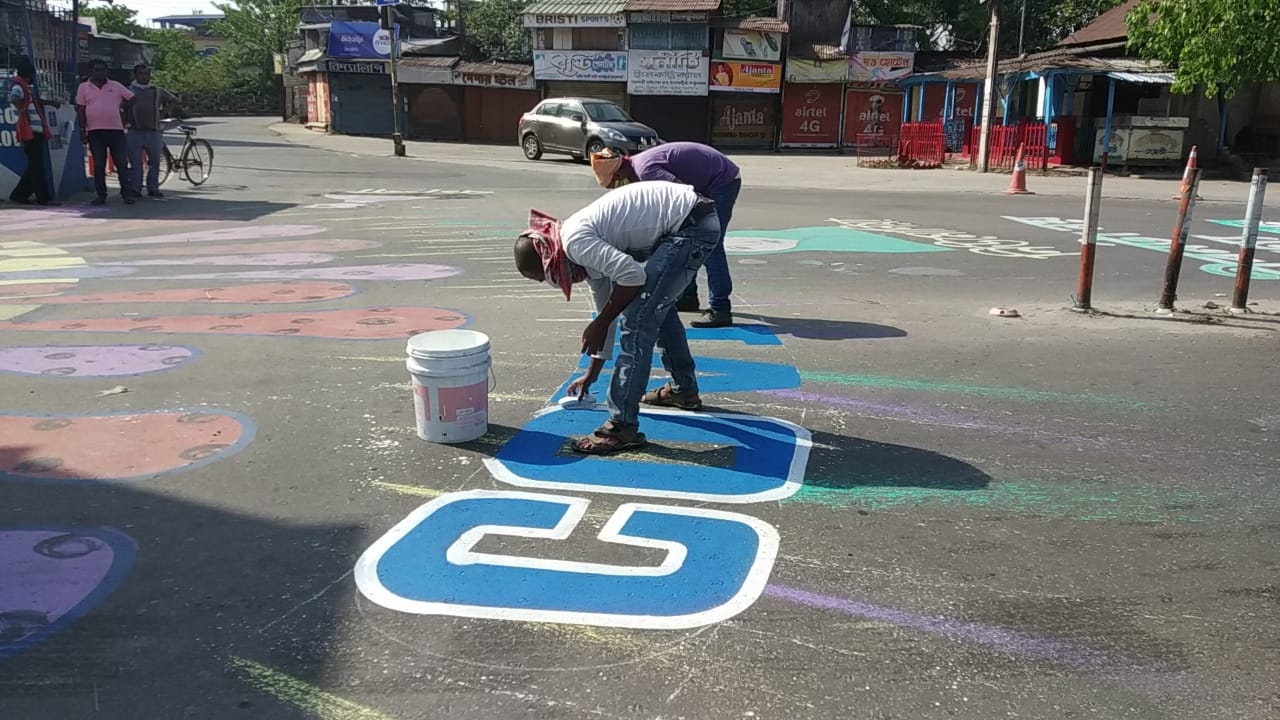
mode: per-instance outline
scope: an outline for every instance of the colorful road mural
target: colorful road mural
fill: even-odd
[[[136,543],[124,534],[105,528],[0,527],[0,661],[36,645],[65,628],[106,599],[127,576],[133,565],[137,550]]]
[[[356,294],[357,290],[350,284],[319,281],[280,282],[198,288],[104,293],[83,293],[46,296],[44,292],[56,292],[69,286],[24,286],[27,292],[39,292],[39,295],[19,295],[0,287],[0,303],[15,302],[33,303],[33,297],[39,297],[39,303],[44,305],[67,304],[138,304],[153,303],[172,304],[176,303],[217,304],[283,304],[342,299]]]
[[[230,411],[198,410],[132,412],[101,415],[34,415],[0,414],[0,437],[4,437],[4,445],[0,446],[0,479],[48,482],[66,481],[83,482],[139,480],[207,464],[242,451],[251,441],[255,433],[254,425],[245,417]]]
[[[301,268],[280,270],[246,271],[219,273],[193,274],[136,278],[141,280],[162,279],[187,280],[268,279],[306,279],[416,281],[437,280],[461,274],[462,270],[456,267],[432,264],[396,264],[341,266],[318,268]]]
[[[421,332],[462,327],[468,322],[467,316],[452,310],[425,307],[384,307],[365,309],[226,314],[221,316],[206,314],[117,318],[94,318],[78,320],[0,321],[0,331],[78,332],[112,332],[276,336],[362,340],[376,340],[406,337]]]
[[[192,347],[148,344],[144,345],[83,345],[8,347],[0,349],[0,372],[23,375],[89,378],[133,376],[169,370],[188,363],[199,357],[200,352]]]

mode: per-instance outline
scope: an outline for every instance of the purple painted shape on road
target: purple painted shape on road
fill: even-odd
[[[924,615],[811,592],[796,588],[770,584],[765,588],[764,595],[770,597],[815,608],[911,628],[925,632],[974,643],[1008,654],[1041,659],[1076,670],[1094,671],[1118,668],[1120,664],[1100,652],[1063,642],[1001,627]]]
[[[41,280],[82,279],[120,277],[135,273],[136,269],[132,267],[106,267],[94,265],[87,265],[43,270],[11,271],[0,272],[0,280],[8,281],[13,280]]]
[[[212,230],[162,235],[89,241],[76,243],[57,243],[59,248],[132,246],[141,245],[231,241],[304,236],[324,232],[327,228],[316,225],[242,225],[240,226]]]
[[[104,600],[119,584],[131,569],[136,553],[136,543],[129,537],[109,529],[39,528],[0,528],[0,642],[0,660],[20,653],[65,628]]]
[[[222,273],[189,274],[161,277],[137,278],[135,279],[166,279],[189,280],[225,279],[312,279],[356,281],[363,280],[384,280],[399,281],[432,280],[455,276],[462,272],[461,268],[431,264],[378,264],[374,265],[343,266],[286,270],[247,271]]]
[[[265,266],[280,267],[314,265],[332,261],[337,257],[333,254],[294,252],[292,253],[276,253],[166,258],[126,261],[99,262],[98,265],[119,266],[170,266],[177,265],[200,266]]]
[[[926,410],[908,406],[841,396],[793,390],[774,390],[762,394],[813,404],[823,404],[846,408],[864,415],[881,418],[894,419],[921,424],[976,430],[998,434],[1072,446],[1100,448],[1109,445],[1107,440],[1055,433],[1027,427],[1022,427],[989,422],[969,415],[943,410]]]
[[[185,364],[201,355],[195,348],[181,346],[146,344],[142,345],[87,345],[35,346],[0,348],[0,373],[58,377],[109,377],[138,375],[168,370]]]

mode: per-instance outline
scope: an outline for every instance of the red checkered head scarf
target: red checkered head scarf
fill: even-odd
[[[529,229],[520,235],[528,238],[541,259],[545,280],[549,284],[560,289],[564,294],[567,300],[571,299],[571,285],[588,279],[586,269],[570,260],[565,253],[560,237],[561,222],[549,215],[531,208],[529,219]]]

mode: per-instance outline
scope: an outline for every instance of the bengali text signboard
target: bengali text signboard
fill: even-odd
[[[661,51],[631,50],[628,59],[628,94],[639,95],[707,96],[709,63],[699,50],[665,50]]]
[[[625,82],[628,78],[628,56],[627,52],[603,51],[564,51],[540,50],[533,53],[534,77],[538,80],[563,81],[586,81]]]

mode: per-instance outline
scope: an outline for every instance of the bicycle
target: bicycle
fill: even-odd
[[[214,154],[212,146],[206,140],[193,138],[198,129],[193,126],[179,124],[176,128],[186,137],[179,155],[175,160],[166,143],[163,147],[164,161],[160,169],[161,176],[158,183],[162,185],[171,173],[176,170],[181,171],[188,182],[195,186],[201,186],[211,175]]]

